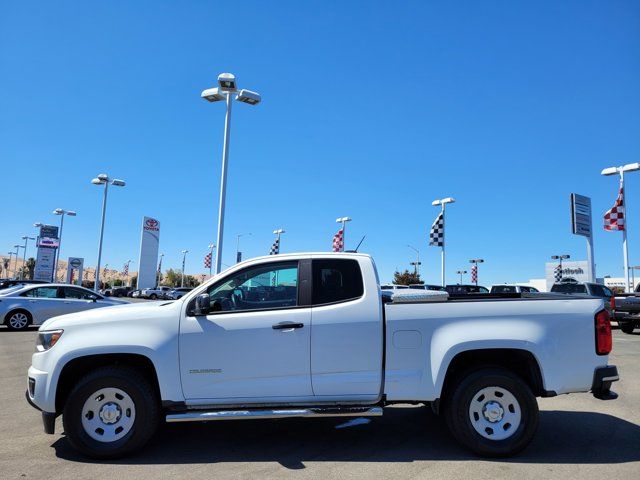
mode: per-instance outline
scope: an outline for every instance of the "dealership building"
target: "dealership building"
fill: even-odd
[[[562,263],[562,278],[574,280],[578,282],[588,282],[590,277],[589,274],[589,263],[586,261],[567,261]],[[545,278],[535,279],[531,279],[527,282],[523,282],[519,284],[531,286],[542,292],[550,290],[555,281],[555,271],[558,265],[558,262],[547,262],[545,265]],[[625,280],[623,277],[610,277],[597,277],[596,282],[611,288],[615,287],[624,288]],[[631,285],[636,285],[640,280],[640,274],[637,279],[631,278]]]

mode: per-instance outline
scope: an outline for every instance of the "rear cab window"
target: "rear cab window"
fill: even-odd
[[[582,294],[586,295],[587,293],[586,286],[583,284],[565,283],[567,284],[554,284],[551,289],[551,292],[557,293],[578,294]]]
[[[349,259],[314,259],[312,263],[312,305],[320,305],[341,302],[358,299],[363,296],[364,292],[362,273],[357,260]]]

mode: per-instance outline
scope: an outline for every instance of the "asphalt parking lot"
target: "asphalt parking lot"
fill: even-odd
[[[523,454],[507,460],[481,460],[460,448],[449,435],[442,421],[427,408],[412,406],[388,408],[384,416],[367,423],[346,426],[344,420],[336,419],[250,421],[201,424],[176,424],[164,427],[146,449],[135,456],[116,461],[100,462],[81,457],[67,445],[59,418],[54,436],[44,434],[39,413],[25,402],[26,374],[36,335],[35,330],[16,334],[0,327],[0,479],[49,479],[244,478],[320,478],[327,479],[376,478],[427,478],[431,479],[482,478],[640,478],[640,331],[633,336],[614,331],[614,352],[609,362],[618,365],[621,379],[613,388],[621,395],[617,401],[600,402],[587,393],[539,400],[541,411],[540,427],[535,440]]]

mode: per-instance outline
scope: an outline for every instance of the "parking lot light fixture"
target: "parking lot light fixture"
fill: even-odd
[[[602,170],[601,174],[605,176],[619,175],[620,179],[620,187],[623,196],[624,216],[624,228],[622,229],[623,243],[623,257],[625,276],[625,292],[630,292],[629,263],[628,255],[627,236],[628,225],[627,221],[629,217],[628,207],[625,196],[624,183],[624,176],[625,172],[631,172],[640,170],[640,163],[637,162],[615,167],[609,167]]]
[[[14,259],[14,267],[13,272],[14,270],[14,275],[15,279],[18,279],[17,263],[19,255],[19,249],[22,248],[23,248],[22,245],[17,244],[13,246],[16,250]]]
[[[230,125],[233,99],[249,105],[257,105],[261,100],[261,96],[256,92],[242,89],[238,94],[237,82],[235,75],[228,73],[223,73],[218,76],[218,87],[206,89],[201,93],[201,97],[211,103],[219,102],[224,100],[226,104],[226,111],[223,144],[221,178],[216,245],[215,274],[220,273],[222,262],[226,189],[227,178],[230,135]]]
[[[251,236],[253,234],[249,232],[250,233],[245,233],[237,234],[237,238],[236,257],[236,263],[239,263],[241,260],[241,254],[239,249],[240,243],[240,238],[243,236],[247,235]]]
[[[186,260],[186,256],[189,251],[187,250],[182,250],[181,253],[183,254],[182,265],[182,266],[181,287],[184,287],[185,266]]]
[[[478,264],[483,263],[484,263],[484,259],[478,258],[477,259],[473,259],[469,260],[470,263],[474,265],[476,274],[475,277],[475,282],[474,282],[477,287],[478,284],[478,274],[477,276],[478,270]],[[472,276],[473,278],[473,273]]]
[[[91,183],[98,186],[103,185],[104,187],[102,207],[101,224],[99,242],[98,257],[96,269],[94,291],[99,291],[100,279],[100,271],[102,250],[105,219],[109,184],[114,186],[125,187],[125,181],[118,179],[110,179],[107,174],[99,174],[96,178],[92,179]]]
[[[24,240],[23,255],[23,264],[21,274],[21,280],[24,280],[25,271],[26,263],[26,254],[28,242],[30,240],[35,240],[35,237],[30,237],[27,235],[20,237]]]
[[[411,245],[407,245],[407,247],[415,251],[416,253],[416,260],[417,261],[409,263],[414,267],[414,271],[417,276],[419,276],[420,272],[420,268],[419,268],[421,264],[420,259],[420,252],[418,249]]]
[[[58,247],[54,265],[54,281],[58,280],[57,279],[57,274],[60,255],[63,229],[64,217],[67,216],[75,217],[77,215],[75,211],[65,210],[60,208],[56,208],[53,212],[53,214],[60,216],[60,222],[58,238]]]
[[[559,262],[560,278],[561,280],[562,276],[562,264],[563,260],[566,260],[570,258],[570,254],[564,254],[560,255],[552,255],[551,258],[552,260],[556,260]]]
[[[463,275],[467,274],[467,271],[465,270],[459,270],[456,272],[459,276],[460,274],[460,283],[462,286],[463,282]]]
[[[442,232],[441,261],[441,284],[443,288],[445,285],[445,235],[446,225]],[[432,206],[441,206],[442,217],[444,222],[445,208],[447,204],[451,203],[455,203],[455,199],[451,197],[447,197],[442,199],[437,199],[432,202]]]

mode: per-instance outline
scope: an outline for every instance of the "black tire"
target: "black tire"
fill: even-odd
[[[468,449],[481,456],[490,457],[504,457],[513,455],[523,450],[531,441],[537,429],[538,423],[538,406],[535,397],[528,386],[520,377],[505,369],[496,367],[472,371],[461,378],[446,400],[444,407],[447,426],[456,440]],[[474,427],[471,420],[471,401],[479,401],[474,398],[481,390],[488,387],[498,387],[511,393],[518,402],[520,409],[520,422],[513,434],[507,438],[499,440],[493,440],[483,437]]]
[[[145,445],[155,432],[158,426],[160,414],[159,402],[155,391],[148,379],[134,369],[125,367],[104,367],[94,370],[85,376],[75,385],[66,401],[63,412],[63,426],[68,440],[72,446],[86,456],[98,459],[116,458],[128,455]],[[133,401],[135,408],[135,417],[130,430],[121,438],[109,443],[98,441],[89,436],[82,424],[82,413],[85,402],[98,391],[104,388],[116,388],[125,392]]]
[[[632,334],[636,326],[634,322],[627,322],[629,323],[624,323],[620,325],[620,328],[624,333],[628,334]]]
[[[152,300],[156,300],[157,299],[157,295],[156,294],[152,294],[148,297]]]
[[[31,325],[33,321],[33,317],[27,310],[21,309],[17,309],[9,312],[5,317],[4,322],[8,329],[12,331],[23,331],[27,329]],[[16,314],[26,316],[27,323],[22,326],[18,327],[15,323],[12,326],[11,321],[12,317]]]

